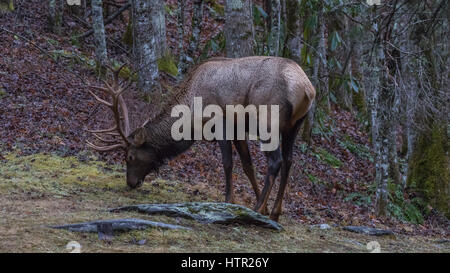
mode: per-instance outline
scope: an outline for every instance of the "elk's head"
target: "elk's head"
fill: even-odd
[[[90,94],[98,101],[112,110],[114,116],[115,124],[112,128],[99,130],[89,130],[97,140],[110,144],[103,146],[99,146],[87,140],[87,146],[99,151],[108,151],[120,148],[124,149],[126,153],[126,159],[127,172],[126,179],[127,185],[131,188],[136,188],[141,186],[147,174],[157,169],[161,164],[157,153],[147,142],[147,135],[145,127],[141,127],[130,134],[130,127],[129,123],[128,110],[122,96],[123,92],[129,88],[131,80],[124,88],[119,81],[119,75],[123,67],[115,70],[110,68],[113,72],[113,80],[112,85],[105,80],[103,82],[106,87],[94,86],[90,86],[91,88],[102,91],[108,94],[112,97],[112,102],[103,99],[89,89]]]

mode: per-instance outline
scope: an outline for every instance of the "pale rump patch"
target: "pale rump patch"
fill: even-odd
[[[300,66],[293,62],[286,64],[282,74],[285,78],[288,88],[288,100],[291,104],[293,108],[292,115],[291,125],[293,125],[306,114],[309,110],[315,97],[316,92],[310,81]]]

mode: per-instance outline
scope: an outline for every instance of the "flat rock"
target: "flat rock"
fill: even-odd
[[[386,230],[374,228],[363,226],[346,226],[342,229],[349,231],[364,234],[374,236],[394,235],[394,233],[390,230]]]
[[[278,223],[270,219],[266,216],[260,214],[246,207],[239,205],[227,203],[193,202],[189,202],[185,203],[165,204],[146,204],[125,206],[111,209],[110,212],[131,211],[135,211],[151,215],[159,214],[174,217],[180,217],[195,220],[202,223],[229,224],[231,223],[250,224],[277,230],[281,230],[282,228]]]
[[[110,234],[114,231],[125,232],[133,230],[142,230],[150,228],[175,229],[191,229],[186,227],[182,226],[163,223],[133,218],[127,219],[118,219],[102,220],[87,222],[72,224],[56,226],[50,226],[51,228],[58,229],[65,229],[70,231],[79,232],[91,232],[106,233]],[[107,232],[104,232],[106,228]]]

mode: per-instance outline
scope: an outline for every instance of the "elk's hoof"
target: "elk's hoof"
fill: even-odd
[[[278,222],[279,218],[279,214],[272,214],[274,213],[270,214],[270,219],[274,221]]]

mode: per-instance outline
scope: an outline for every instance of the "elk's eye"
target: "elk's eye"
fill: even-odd
[[[129,161],[134,161],[135,159],[136,158],[132,155],[128,155],[127,160],[127,161],[131,162]]]

